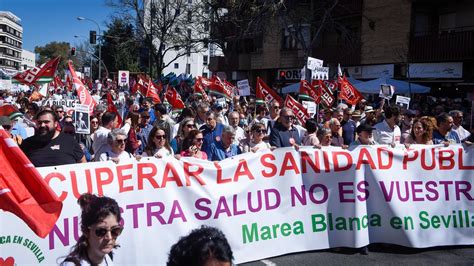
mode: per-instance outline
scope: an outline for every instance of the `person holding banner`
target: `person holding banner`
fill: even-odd
[[[301,144],[301,141],[298,130],[295,128],[293,124],[296,118],[293,113],[291,109],[285,107],[281,109],[279,119],[275,124],[271,131],[270,138],[270,145],[278,148],[282,147],[286,147],[297,146]]]
[[[150,157],[153,156],[157,158],[161,158],[175,155],[171,147],[168,142],[168,139],[164,130],[156,126],[154,126],[150,132],[148,138],[147,145],[142,155],[146,157]]]
[[[183,141],[187,136],[193,129],[196,129],[196,125],[194,119],[192,118],[184,118],[179,124],[178,132],[171,142],[170,145],[172,148],[174,153],[176,154],[180,154],[181,152]]]
[[[105,265],[113,265],[113,249],[119,247],[116,242],[118,237],[122,232],[124,228],[120,225],[121,217],[120,208],[114,199],[104,196],[97,196],[87,193],[82,195],[77,199],[82,211],[81,216],[81,230],[82,234],[79,238],[77,243],[73,246],[71,251],[60,265],[62,266]]]
[[[218,141],[211,143],[210,147],[210,151],[208,159],[212,161],[221,161],[228,158],[235,156],[242,153],[240,147],[233,143],[235,138],[235,131],[233,127],[226,125],[222,131],[222,138]]]
[[[407,136],[404,142],[404,143],[407,148],[412,144],[414,144],[433,145],[432,134],[433,129],[430,126],[426,120],[422,119],[415,119],[413,122],[412,131],[411,129],[410,135]]]
[[[112,129],[117,127],[118,122],[118,118],[116,113],[110,112],[106,112],[102,115],[101,120],[102,126],[99,127],[92,137],[93,143],[92,147],[94,151],[95,155],[94,160],[98,161],[101,154],[106,152],[110,150],[110,148],[108,140],[108,136]],[[129,118],[125,120],[125,124],[122,128],[124,131],[126,136],[128,136],[128,133],[131,127],[131,119]]]
[[[183,141],[181,154],[180,155],[184,157],[193,157],[198,158],[203,160],[207,160],[208,156],[207,156],[206,152],[202,151],[202,147],[204,138],[203,137],[203,133],[200,131],[195,129],[195,130],[190,131]]]
[[[320,144],[320,142],[318,138],[317,137],[318,124],[316,119],[312,118],[309,119],[305,121],[305,127],[307,131],[305,136],[303,139],[303,145],[308,146],[315,146]]]
[[[216,228],[205,226],[204,225],[199,228],[194,230],[188,235],[182,238],[170,248],[167,266],[187,266],[191,265],[196,266],[208,266],[212,265],[219,266],[231,266],[233,259],[233,253],[229,244],[223,232]]]
[[[265,124],[261,123],[254,123],[251,128],[250,132],[251,136],[250,140],[244,146],[244,152],[255,152],[259,150],[271,149],[271,147],[269,143],[263,141],[266,135],[267,130],[266,132]]]
[[[103,152],[99,156],[99,161],[108,161],[110,160],[116,163],[134,158],[133,155],[126,151],[125,150],[128,135],[124,129],[114,129],[108,134],[107,141],[111,148],[110,151]]]

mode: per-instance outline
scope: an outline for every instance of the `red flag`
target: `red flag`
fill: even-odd
[[[256,95],[257,101],[258,102],[262,104],[266,102],[270,103],[274,100],[275,100],[281,104],[283,103],[283,99],[272,89],[264,82],[261,78],[257,77]]]
[[[301,97],[301,95],[306,95],[310,97],[316,104],[319,104],[321,100],[321,94],[320,90],[318,90],[311,84],[306,80],[301,80],[300,83],[300,87],[299,92]]]
[[[153,83],[151,79],[149,79],[148,82],[148,84],[146,92],[145,97],[148,97],[152,99],[154,104],[162,103],[158,95],[160,86],[157,86],[157,85]]]
[[[53,85],[55,88],[62,87],[60,88],[64,87],[64,83],[62,81],[59,77],[60,76],[55,76],[53,81]]]
[[[62,207],[62,203],[29,160],[11,138],[5,130],[0,129],[0,170],[0,209],[13,213],[20,218],[39,236],[43,238],[51,231],[60,215]]]
[[[284,103],[285,107],[290,108],[293,112],[299,121],[301,125],[304,125],[306,121],[306,120],[310,118],[309,114],[307,112],[306,108],[292,97],[289,95],[287,95],[287,96]]]
[[[223,82],[216,76],[214,76],[209,79],[210,82],[208,88],[209,86],[210,93],[213,93],[227,98],[230,99],[232,98],[233,91],[231,87],[229,85],[233,86],[232,84]]]
[[[72,91],[73,87],[73,83],[72,80],[68,74],[66,77],[66,87],[68,91]]]
[[[321,101],[328,107],[332,107],[335,101],[335,98],[332,93],[330,89],[327,88],[326,84],[321,80],[317,80],[320,92],[321,97]]]
[[[174,109],[181,109],[185,108],[185,105],[181,98],[181,97],[178,93],[175,88],[168,85],[168,87],[165,95],[168,102],[173,108]]]
[[[340,91],[339,95],[339,99],[341,99],[345,100],[348,104],[355,105],[360,101],[364,98],[363,97],[361,93],[347,80],[345,76],[341,77],[339,77]]]
[[[205,91],[203,81],[203,79],[205,83],[208,80],[202,77],[198,76],[197,78],[196,76],[194,87],[194,93],[197,94],[201,94],[205,102],[210,102],[209,98]]]
[[[116,128],[120,128],[123,120],[116,107],[113,101],[112,97],[110,93],[107,93],[107,112],[114,113],[117,115],[118,121]]]
[[[13,78],[19,81],[20,83],[28,85],[32,85],[36,83],[37,82],[39,78],[44,77],[51,78],[50,82],[53,78],[60,60],[60,57],[56,57],[58,58],[53,59],[38,67],[33,68],[20,73],[16,74]]]
[[[135,83],[132,88],[131,93],[134,94],[137,92],[141,93],[142,95],[146,95],[147,85],[147,81],[146,83],[145,77],[143,77],[140,73],[138,76],[137,74],[137,79]]]
[[[89,114],[93,114],[94,107],[95,107],[97,103],[96,102],[91,96],[89,92],[82,83],[80,79],[78,77],[73,67],[72,62],[73,61],[69,60],[68,65],[71,75],[73,79],[74,86],[78,95],[80,103],[89,107]]]

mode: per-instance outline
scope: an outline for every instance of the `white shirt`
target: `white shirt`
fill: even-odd
[[[383,120],[383,121],[379,123],[374,126],[375,130],[373,132],[373,137],[375,141],[379,144],[392,144],[390,143],[400,144],[401,132],[400,128],[396,125],[395,126],[393,130],[390,127],[386,121],[387,120]]]
[[[241,127],[237,126],[238,127],[233,127],[235,131],[235,140],[234,138],[233,144],[234,144],[238,145],[242,147],[241,142],[246,139],[245,132]]]
[[[143,151],[143,156],[147,156],[149,157],[157,155],[161,155],[162,159],[164,157],[173,156],[174,154],[173,150],[171,148],[171,151],[167,149],[164,147],[163,147],[156,151],[156,149],[153,154],[149,154],[145,151],[144,153]]]
[[[107,137],[111,130],[106,128],[102,126],[100,126],[95,132],[92,136],[93,143],[92,147],[95,155],[101,155],[101,154],[111,150],[107,140]],[[125,124],[122,128],[122,129],[126,130],[125,131],[127,135],[130,129],[130,124],[126,123]],[[95,156],[94,161],[99,161],[99,157]]]
[[[96,266],[112,266],[114,265],[112,260],[108,254],[107,254],[102,262]],[[76,265],[72,262],[64,262],[59,265],[63,266],[74,266]],[[82,266],[89,266],[91,265],[88,261],[82,260],[81,259],[80,264]]]
[[[452,129],[457,133],[461,141],[469,137],[471,134],[468,130],[464,129],[462,125],[461,125],[458,127],[455,126],[457,125],[453,125]]]
[[[134,157],[129,153],[125,151],[124,151],[119,154],[115,153],[112,151],[106,151],[108,152],[101,153],[99,157],[99,161],[107,161],[113,158],[117,158],[119,161],[120,162],[128,161],[134,159]]]

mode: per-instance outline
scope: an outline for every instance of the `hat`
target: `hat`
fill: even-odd
[[[352,114],[352,117],[361,117],[361,112],[359,110],[355,110]]]
[[[8,117],[10,120],[14,120],[18,118],[23,117],[23,114],[22,113],[18,111],[13,111],[15,112],[10,113]]]
[[[0,124],[1,126],[6,125],[10,125],[11,123],[11,119],[9,117],[5,116],[0,116]]]
[[[372,106],[366,106],[364,110],[365,114],[366,113],[374,112],[375,111]]]
[[[368,124],[365,123],[360,125],[356,128],[356,131],[358,134],[364,131],[369,132],[367,133],[371,133],[372,132],[374,128]]]

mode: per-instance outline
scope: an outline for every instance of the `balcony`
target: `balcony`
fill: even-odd
[[[353,46],[343,45],[336,45],[338,46],[322,47],[314,48],[312,56],[323,60],[328,63],[340,63],[344,65],[359,65],[361,61],[361,49],[360,45]]]
[[[413,62],[448,61],[452,61],[474,59],[474,30],[463,31],[462,29],[453,29],[448,31],[429,33],[416,33],[411,36],[410,45],[410,60]]]

